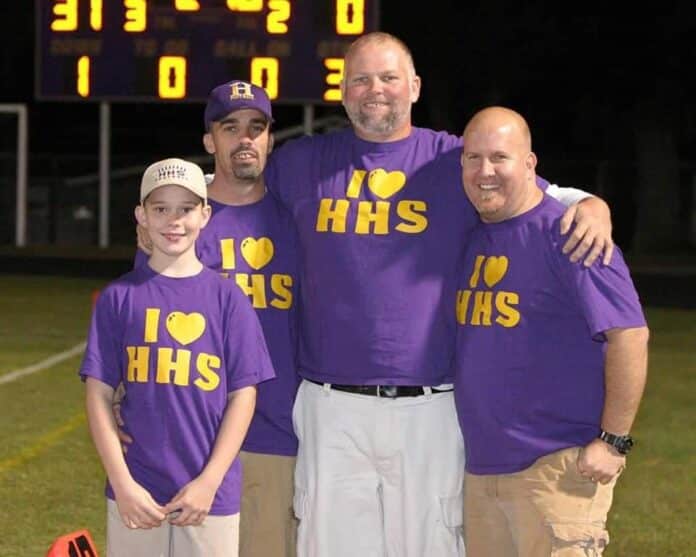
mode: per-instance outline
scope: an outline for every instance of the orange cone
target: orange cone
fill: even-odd
[[[49,549],[45,557],[98,557],[98,553],[95,545],[87,529],[82,529],[62,536],[56,539]]]

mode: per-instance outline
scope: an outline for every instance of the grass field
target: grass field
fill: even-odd
[[[0,557],[43,556],[56,536],[87,527],[104,556],[104,527],[103,474],[87,432],[84,414],[83,387],[75,374],[81,357],[77,354],[36,372],[3,382],[12,373],[83,343],[91,307],[91,293],[103,285],[103,281],[44,277],[0,275],[0,466]],[[691,514],[696,491],[696,312],[647,308],[652,334],[648,387],[634,432],[638,442],[617,489],[609,527],[612,540],[605,556],[672,557],[696,556],[696,521]]]

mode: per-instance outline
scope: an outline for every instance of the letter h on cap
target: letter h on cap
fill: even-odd
[[[250,83],[244,82],[235,82],[231,84],[231,88],[230,99],[234,100],[242,98],[247,99],[254,100],[254,95],[252,92],[252,87]]]

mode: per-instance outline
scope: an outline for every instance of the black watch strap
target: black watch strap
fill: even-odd
[[[621,455],[627,455],[630,451],[634,444],[633,438],[629,435],[616,435],[600,429],[599,438],[616,449]]]

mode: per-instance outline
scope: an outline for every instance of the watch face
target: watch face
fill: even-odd
[[[633,440],[630,436],[626,436],[622,438],[620,438],[621,443],[621,447],[619,450],[622,454],[626,454],[630,451],[633,446]]]

